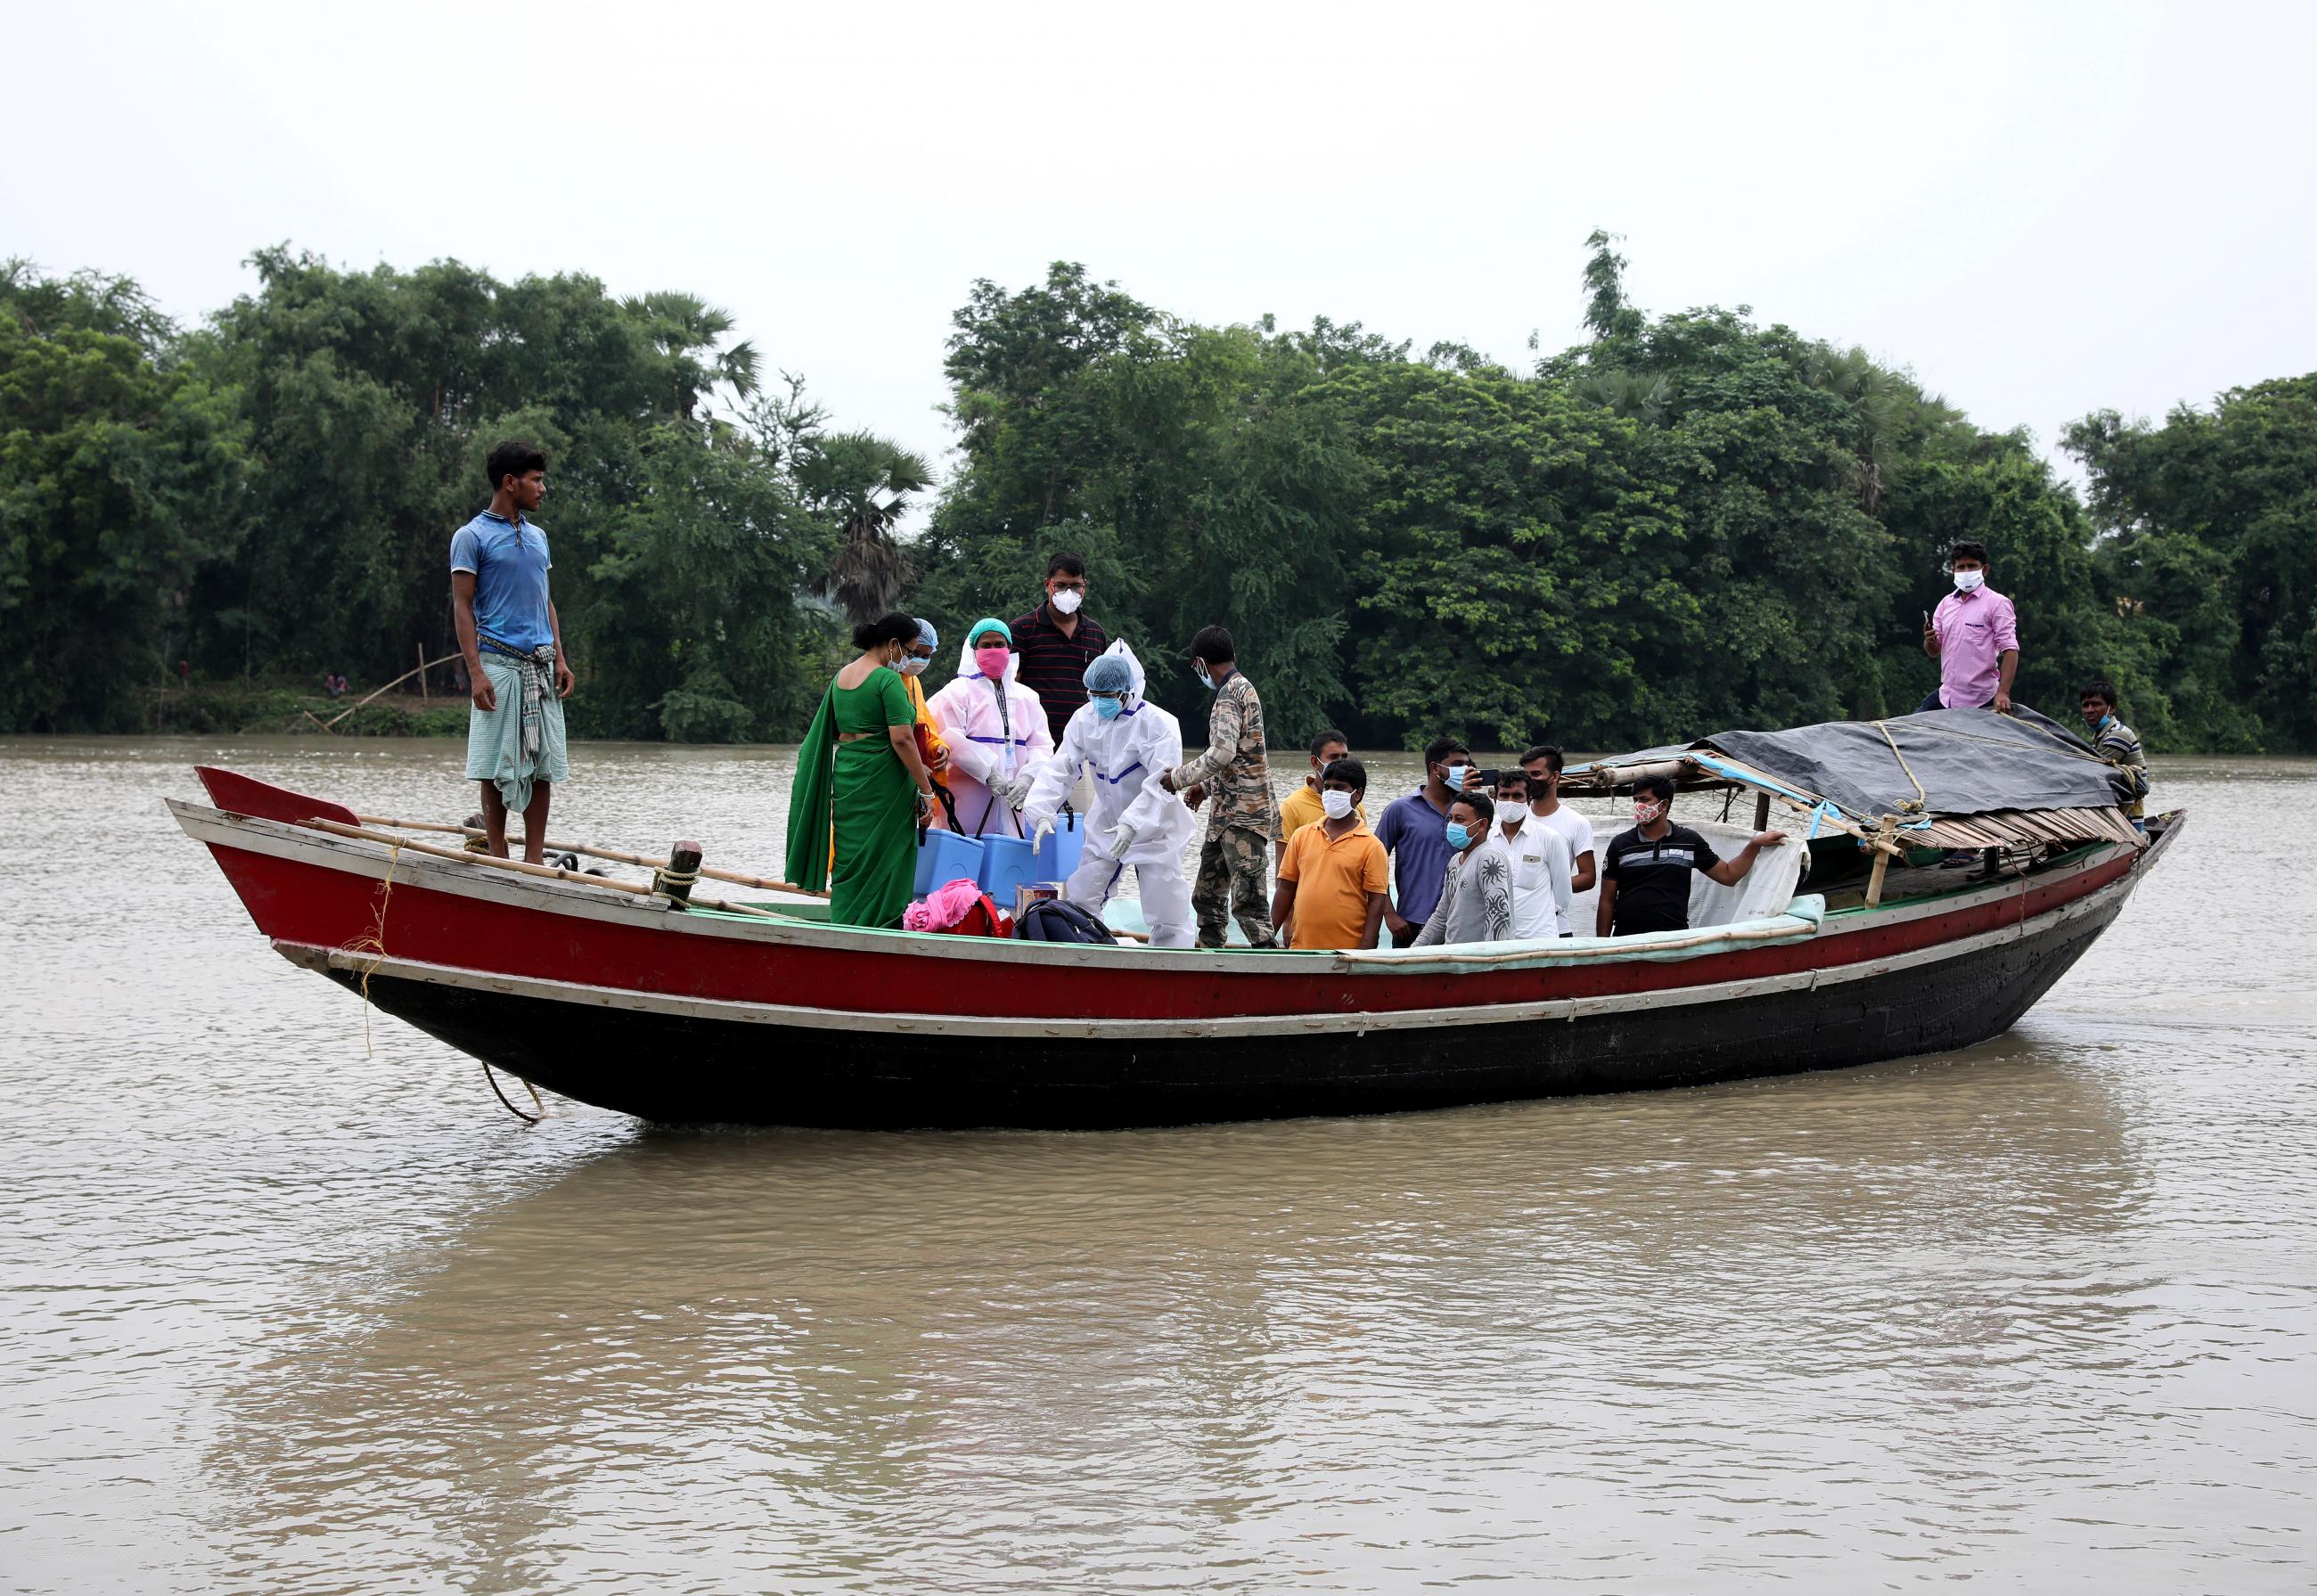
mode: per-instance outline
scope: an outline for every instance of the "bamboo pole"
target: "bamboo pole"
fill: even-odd
[[[428,856],[467,865],[558,880],[648,899],[657,896],[652,886],[591,875],[560,867],[499,858],[495,856],[440,847],[312,816],[299,824],[350,838],[373,841]],[[766,919],[785,918],[767,910],[716,900],[694,899],[696,906]]]
[[[1886,873],[1892,855],[1878,848],[1875,852],[1864,906],[1870,910],[1879,908],[1883,894]]]
[[[455,652],[431,662],[422,661],[417,671],[407,672],[368,695],[355,704],[324,723],[324,729],[334,732],[336,724],[388,691],[434,665],[444,664],[460,657]]]
[[[671,861],[588,845],[550,839],[541,844],[545,851],[577,854],[657,871],[669,867]],[[704,877],[763,890],[778,891],[825,898],[829,894],[783,881],[702,865],[699,873]],[[476,838],[487,835],[481,829],[450,824],[360,814],[356,817],[362,824]]]

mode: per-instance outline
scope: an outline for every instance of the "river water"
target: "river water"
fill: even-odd
[[[668,1132],[565,1102],[528,1129],[495,1105],[475,1063],[381,1016],[267,952],[215,868],[160,808],[205,760],[327,793],[366,811],[456,820],[470,802],[450,743],[1,740],[0,1224],[0,1589],[31,1591],[1405,1591],[1458,1580],[1598,1591],[1840,1591],[1952,1583],[2111,1592],[2307,1591],[2317,1573],[2317,935],[2305,904],[2317,763],[2160,760],[2158,799],[2195,811],[2188,832],[2108,936],[2012,1035],[1965,1053],[1760,1084],[1392,1117],[1085,1135]],[[646,848],[693,834],[727,865],[778,865],[783,752],[586,747],[554,831]]]

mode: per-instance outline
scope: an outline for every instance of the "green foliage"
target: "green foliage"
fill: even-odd
[[[1919,646],[1920,617],[1946,593],[1946,551],[1966,537],[1990,544],[1997,584],[2019,605],[2024,644],[2018,697],[2064,714],[2084,679],[2110,677],[2156,747],[2247,747],[2279,734],[2317,747],[2309,688],[2317,660],[2307,451],[2312,389],[2288,382],[2232,396],[2213,417],[2177,416],[2162,434],[2087,423],[2070,436],[2094,472],[2094,517],[2017,435],[1980,433],[1953,407],[1866,354],[1715,309],[1652,318],[1631,305],[1615,237],[1596,232],[1583,274],[1588,340],[1516,376],[1453,342],[1412,361],[1408,344],[1321,318],[1307,332],[1179,323],[1066,263],[1019,294],[981,282],[958,318],[950,366],[965,468],[946,485],[917,557],[917,608],[958,619],[1029,607],[1051,548],[1085,552],[1094,570],[1089,610],[1153,663],[1153,695],[1180,713],[1203,707],[1171,667],[1199,625],[1231,626],[1283,745],[1330,721],[1364,742],[1419,743],[1441,731],[1510,747],[1541,736],[1575,747],[1631,746],[1721,729],[1908,713],[1938,680]]]
[[[184,638],[188,587],[199,565],[228,551],[245,489],[244,428],[232,390],[158,363],[169,329],[133,285],[117,279],[40,280],[19,261],[0,267],[0,729],[38,731],[133,727],[135,695],[168,674]]]
[[[575,735],[690,741],[734,741],[793,735],[810,718],[830,641],[827,624],[796,601],[817,580],[831,542],[828,527],[801,513],[761,436],[671,421],[643,434],[622,460],[620,488],[580,519],[587,563],[572,596],[560,600],[568,638],[586,676],[567,710]]]
[[[483,460],[497,440],[525,436],[550,453],[550,498],[540,515],[557,555],[553,591],[584,689],[569,704],[575,733],[693,740],[778,738],[801,729],[831,648],[831,627],[817,597],[844,533],[867,524],[890,549],[891,519],[929,475],[924,465],[867,433],[829,435],[794,381],[780,399],[758,396],[760,360],[722,312],[684,292],[612,299],[594,279],[568,274],[504,283],[456,262],[347,273],[311,256],[273,248],[254,256],[260,286],[196,332],[180,336],[125,279],[45,279],[18,262],[0,273],[0,725],[13,730],[134,726],[157,713],[145,689],[189,657],[204,680],[344,673],[372,685],[455,650],[446,557],[450,535],[488,500]]]
[[[1184,654],[1202,625],[1229,625],[1283,748],[1330,722],[1371,746],[1456,732],[1483,745],[1636,746],[1720,729],[1906,713],[1937,680],[1919,636],[1956,540],[1982,541],[2022,619],[2021,701],[2064,714],[2083,680],[2107,677],[2154,749],[2317,749],[2317,377],[2265,382],[2152,425],[2097,413],[2064,436],[2089,475],[2089,509],[2017,434],[1985,434],[1901,370],[1736,309],[1650,315],[1632,303],[1615,236],[1595,232],[1582,273],[1584,342],[1515,372],[1453,340],[1413,349],[1355,321],[1204,326],[1170,317],[1068,261],[1019,291],[979,281],[955,318],[945,359],[961,463],[913,540],[910,506],[935,486],[929,463],[872,433],[836,426],[786,373],[765,392],[763,359],[722,310],[684,291],[614,297],[581,274],[501,282],[456,262],[353,272],[280,247],[255,256],[258,288],[192,332],[175,328],[129,279],[0,266],[0,730],[293,725],[327,703],[278,686],[337,669],[370,686],[452,650],[447,540],[488,498],[483,457],[509,435],[547,449],[555,594],[582,687],[568,707],[575,735],[724,741],[794,736],[842,650],[842,623],[903,605],[953,631],[988,613],[1010,620],[1036,603],[1048,554],[1073,549],[1092,567],[1089,613],[1145,657],[1154,697],[1199,729],[1206,708]],[[363,710],[362,731],[456,726],[457,701]],[[180,658],[205,686],[173,686]]]
[[[1679,577],[1686,550],[1681,515],[1665,485],[1649,480],[1648,443],[1637,424],[1586,404],[1565,388],[1495,372],[1470,375],[1403,364],[1353,372],[1331,385],[1376,468],[1375,488],[1349,531],[1358,559],[1355,690],[1338,705],[1367,737],[1418,744],[1449,731],[1487,746],[1517,748],[1552,726],[1588,726],[1606,740],[1628,740],[1687,708],[1684,677],[1665,668],[1697,633],[1698,605]]]
[[[2229,390],[2207,412],[2182,406],[2158,426],[2098,412],[2069,428],[2064,444],[2092,472],[2091,514],[2105,535],[2096,555],[2098,590],[2128,632],[2135,633],[2168,699],[2169,719],[2199,729],[2213,747],[2317,749],[2317,373]]]

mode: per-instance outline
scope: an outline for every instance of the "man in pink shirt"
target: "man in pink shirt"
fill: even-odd
[[[1923,628],[1924,653],[1941,661],[1941,685],[1918,706],[1917,713],[1941,708],[1990,707],[2001,714],[2012,712],[2011,692],[2018,660],[2015,607],[2009,599],[1985,586],[1988,560],[1984,546],[1964,541],[1954,545],[1948,563],[1956,590],[1944,597]]]

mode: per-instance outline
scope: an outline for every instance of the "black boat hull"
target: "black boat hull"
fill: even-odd
[[[600,1007],[371,973],[369,1000],[456,1048],[563,1096],[657,1122],[749,1124],[856,1129],[1005,1127],[1104,1129],[1231,1120],[1392,1112],[1526,1098],[1664,1089],[1850,1066],[1961,1048],[2002,1034],[2068,971],[2120,912],[2125,894],[2114,892],[2017,937],[1921,962],[1771,991],[1641,1000],[1606,1011],[1537,1019],[1445,1018],[1418,1027],[1361,1030],[1356,1024],[1288,1034],[1122,1041],[1081,1037],[953,1038],[862,1027],[837,1030]],[[333,967],[332,977],[359,991],[358,974]]]

